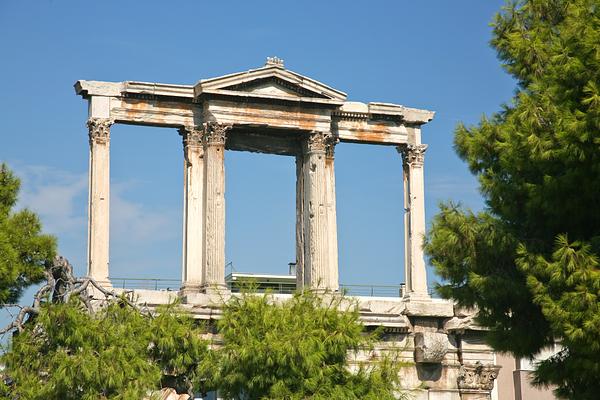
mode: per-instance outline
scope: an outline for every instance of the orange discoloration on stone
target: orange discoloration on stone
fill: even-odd
[[[193,111],[194,105],[189,103],[163,101],[140,99],[122,99],[119,105],[119,112],[122,116],[121,118],[126,121],[137,122],[141,122],[149,124],[164,125],[171,125],[175,116],[180,116],[186,118],[186,114],[193,118]]]
[[[292,107],[281,105],[271,105],[248,103],[242,105],[229,102],[222,102],[212,102],[209,106],[210,112],[218,119],[224,117],[231,119],[235,118],[238,123],[245,124],[267,125],[271,127],[294,128],[308,131],[315,130],[319,124],[323,124],[326,116],[298,106]]]
[[[385,141],[386,134],[378,132],[366,131],[367,130],[363,131],[360,131],[356,132],[356,138],[361,141],[373,143],[381,142],[385,142],[386,140]]]
[[[398,130],[396,124],[389,122],[378,122],[361,120],[357,121],[352,121],[344,120],[337,123],[340,138],[346,140],[369,143],[395,143],[398,139]]]

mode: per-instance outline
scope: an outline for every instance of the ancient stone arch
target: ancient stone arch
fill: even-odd
[[[336,291],[338,287],[338,264],[334,159],[336,143],[343,142],[396,146],[402,158],[405,198],[404,202],[406,295],[424,298],[428,296],[426,273],[421,244],[425,229],[423,164],[426,145],[421,143],[421,127],[433,118],[434,112],[385,103],[348,102],[346,94],[315,80],[286,69],[282,60],[273,57],[261,68],[200,81],[194,85],[179,85],[130,81],[120,82],[79,81],[75,84],[76,92],[89,101],[90,175],[88,258],[88,275],[109,285],[109,188],[110,126],[115,123],[177,128],[183,139],[184,167],[184,227],[182,292],[225,290],[225,179],[224,162],[225,150],[249,151],[294,156],[297,167],[297,205],[296,234],[298,287]]]
[[[424,259],[421,246],[425,228],[423,167],[427,146],[421,142],[421,127],[433,118],[434,112],[385,103],[362,103],[347,101],[346,94],[317,81],[286,69],[280,59],[270,57],[264,67],[200,81],[194,85],[175,85],[163,83],[78,81],[74,88],[89,104],[90,173],[88,248],[88,276],[110,287],[109,272],[110,127],[116,123],[176,128],[183,140],[184,176],[184,195],[182,287],[180,291],[136,290],[131,297],[148,308],[170,303],[178,297],[195,318],[211,321],[219,318],[221,302],[233,295],[225,287],[225,150],[248,151],[293,156],[296,163],[296,285],[319,291],[336,291],[338,287],[338,269],[335,178],[335,145],[340,142],[395,146],[399,153],[398,171],[404,177],[405,271],[406,289],[404,297],[354,297],[365,328],[382,327],[385,335],[375,346],[377,352],[387,352],[392,344],[401,349],[401,359],[410,362],[402,371],[404,385],[413,392],[416,400],[478,400],[491,398],[498,369],[492,349],[484,343],[484,332],[473,320],[475,310],[458,309],[452,301],[429,297]]]

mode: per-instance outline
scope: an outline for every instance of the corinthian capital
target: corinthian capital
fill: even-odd
[[[182,137],[184,149],[191,148],[202,147],[202,138],[204,131],[202,127],[192,126],[185,126],[179,129],[179,133]]]
[[[204,124],[204,132],[203,139],[207,145],[224,145],[226,140],[226,135],[228,131],[232,128],[232,124],[225,124],[214,122],[208,122]]]
[[[325,152],[326,150],[328,140],[331,135],[320,131],[316,131],[310,133],[306,142],[306,152],[322,151]]]
[[[398,146],[397,150],[401,154],[404,166],[422,166],[424,162],[424,158],[425,152],[428,146],[425,144],[421,144],[417,145],[413,144],[407,144],[402,146]]]
[[[87,124],[89,131],[89,135],[90,145],[94,143],[105,144],[109,142],[110,138],[110,126],[115,122],[108,118],[91,118],[87,120]]]
[[[458,384],[459,388],[464,389],[487,390],[492,390],[494,385],[494,380],[497,378],[500,367],[493,365],[485,365],[485,366],[478,361],[474,364],[461,366],[458,378]]]

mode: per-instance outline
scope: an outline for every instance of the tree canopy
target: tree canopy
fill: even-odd
[[[0,384],[0,394],[12,399],[32,400],[53,398],[70,399],[141,400],[153,390],[169,387],[188,394],[218,390],[226,399],[402,399],[399,383],[399,369],[403,364],[395,361],[393,352],[388,356],[374,357],[371,345],[377,334],[365,335],[356,307],[349,304],[345,310],[340,306],[348,301],[339,296],[323,298],[310,292],[298,293],[286,301],[280,301],[268,294],[234,296],[224,304],[222,318],[213,330],[206,325],[197,323],[187,311],[176,303],[150,311],[141,309],[126,296],[116,297],[88,278],[75,279],[68,268],[68,273],[53,271],[36,297],[38,308],[32,307],[27,317],[12,325],[16,333],[0,361],[5,365],[5,385]],[[348,364],[348,356],[353,353],[364,352],[369,358],[367,363]],[[104,301],[89,301],[89,290],[101,290],[107,297]]]
[[[18,301],[24,289],[31,285],[43,281],[45,265],[53,259],[56,249],[56,241],[54,237],[41,233],[42,227],[37,215],[29,210],[23,210],[16,213],[13,209],[17,201],[20,187],[20,181],[3,162],[0,166],[0,303],[13,303]]]
[[[4,394],[9,398],[32,399],[90,399],[141,400],[152,390],[161,388],[161,383],[192,388],[196,375],[196,370],[207,352],[207,344],[201,337],[191,318],[176,312],[172,308],[164,308],[158,316],[154,318],[124,304],[121,299],[113,300],[93,314],[83,307],[79,299],[73,297],[68,303],[56,304],[46,303],[40,312],[24,331],[13,337],[9,350],[2,359],[6,366],[5,374],[10,377],[10,385],[3,386]]]
[[[455,150],[479,179],[480,190],[486,201],[486,210],[476,214],[453,203],[443,204],[426,240],[425,249],[437,271],[445,281],[438,289],[443,296],[456,299],[462,306],[478,306],[479,322],[489,328],[489,341],[496,349],[525,357],[532,356],[544,347],[558,340],[564,349],[538,366],[535,377],[537,384],[556,384],[558,395],[567,398],[588,399],[597,398],[600,386],[600,312],[599,305],[600,285],[598,258],[600,251],[600,208],[596,207],[600,184],[600,2],[596,0],[522,0],[510,2],[495,18],[491,43],[507,71],[516,79],[518,85],[513,100],[492,117],[484,117],[477,126],[459,125],[455,132]]]
[[[225,307],[223,317],[217,325],[224,343],[219,356],[218,386],[226,398],[233,398],[242,393],[246,399],[337,399],[342,400],[355,399],[390,400],[403,398],[399,390],[399,369],[403,364],[396,360],[394,354],[371,359],[369,364],[357,363],[353,371],[348,364],[348,356],[363,351],[369,352],[377,334],[364,336],[357,309],[354,305],[344,305],[347,300],[339,296],[319,296],[307,290],[276,306],[268,296],[247,295],[233,298]]]

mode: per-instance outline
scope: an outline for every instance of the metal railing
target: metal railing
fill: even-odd
[[[350,285],[340,284],[340,289],[345,295],[352,296],[382,297],[403,297],[405,285],[404,284],[396,285]]]
[[[178,291],[182,282],[178,279],[148,278],[139,278],[111,277],[110,280],[114,288],[133,289],[158,290],[171,291]],[[340,289],[345,295],[352,296],[385,297],[402,297],[404,293],[404,284],[396,285],[363,285],[355,284],[351,285],[341,284]],[[270,282],[266,288],[273,293],[284,294],[288,294],[293,293],[294,289],[287,284]],[[228,285],[234,292],[239,291],[239,287]],[[258,291],[264,291],[264,288]]]
[[[267,292],[278,294],[290,294],[294,293],[295,289],[295,285],[291,285],[282,283],[266,283],[257,281],[259,282],[251,282],[247,287],[243,285],[235,284],[227,284],[228,288],[234,293],[238,293],[244,290],[249,289],[253,292],[263,293],[269,291]],[[252,285],[256,285],[253,287]]]
[[[179,291],[181,284],[181,280],[177,279],[148,278],[132,278],[112,277],[108,277],[114,288],[133,289],[158,290],[171,291]]]

